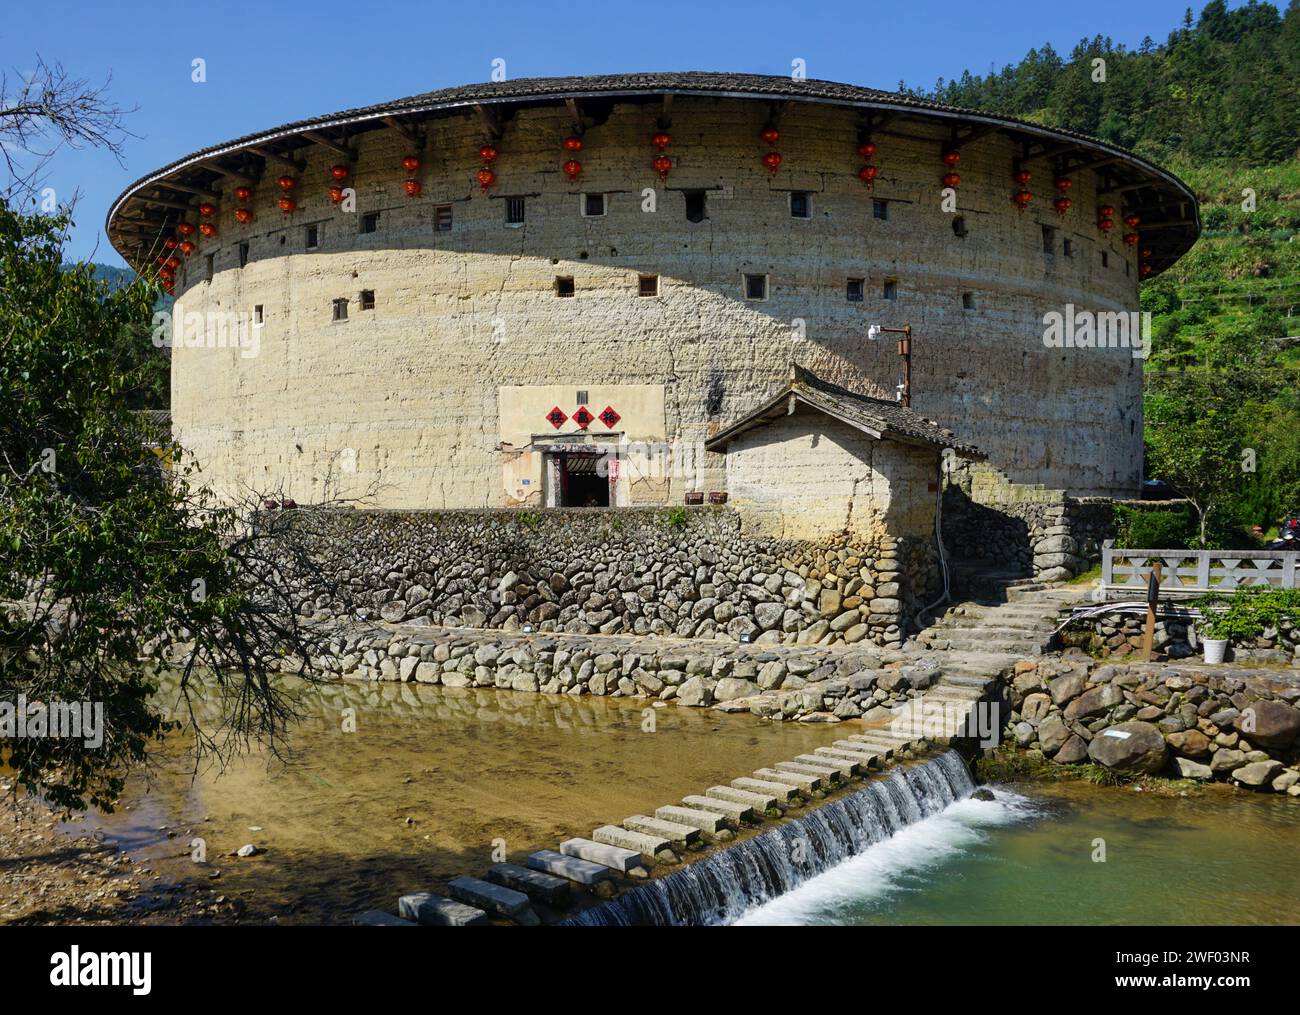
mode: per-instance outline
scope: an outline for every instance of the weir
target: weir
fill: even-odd
[[[898,768],[850,795],[800,815],[785,824],[720,851],[677,872],[624,893],[564,921],[568,926],[672,926],[717,925],[732,922],[752,907],[779,896],[914,823],[931,816],[970,794],[975,787],[965,761],[952,749],[931,761],[905,768]]]

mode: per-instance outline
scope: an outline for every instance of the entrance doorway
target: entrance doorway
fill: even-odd
[[[553,479],[553,501],[548,497],[548,503],[558,507],[607,507],[611,504],[610,489],[612,477],[608,468],[609,460],[604,454],[578,451],[560,451],[548,455],[549,463],[548,476]],[[601,468],[601,462],[606,463],[606,468]]]

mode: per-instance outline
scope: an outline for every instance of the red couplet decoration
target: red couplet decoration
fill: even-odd
[[[240,201],[247,201],[252,195],[252,189],[244,185],[238,185],[233,190],[233,194],[236,199]]]
[[[286,214],[292,213],[297,208],[296,201],[290,197],[283,197],[278,200],[278,207]]]
[[[208,202],[203,202],[198,207],[199,214],[204,217],[211,217],[216,211],[216,206]]]
[[[666,180],[672,167],[672,160],[665,154],[659,154],[653,161],[653,167],[662,180]]]
[[[780,153],[774,151],[765,154],[762,158],[762,162],[774,176],[777,173],[782,162],[782,157]]]
[[[651,141],[653,146],[662,151],[671,143],[671,136],[666,132],[662,131],[658,131],[652,135]]]
[[[296,186],[296,181],[293,177],[286,175],[282,175],[277,180],[277,184],[283,191],[288,192],[293,190]]]
[[[577,152],[582,150],[583,144],[582,138],[575,135],[572,135],[565,138],[562,145],[565,150],[571,152]]]
[[[413,155],[408,155],[402,159],[403,168],[408,172],[414,173],[420,169],[420,162],[419,158]]]
[[[858,149],[859,155],[865,160],[869,160],[874,157],[877,151],[877,145],[873,142],[868,140],[863,142]]]
[[[331,167],[330,172],[333,179],[340,181],[345,180],[349,174],[349,168],[345,165],[337,164]]]
[[[235,209],[234,216],[237,221],[242,224],[246,224],[252,221],[253,217],[252,211],[246,208],[241,207]]]
[[[1027,170],[1022,169],[1013,174],[1013,179],[1023,188],[1027,187],[1032,178],[1031,172]]]
[[[476,177],[484,193],[496,182],[496,174],[492,169],[485,167],[477,171]]]
[[[950,150],[943,153],[942,160],[947,167],[951,169],[956,167],[960,161],[961,157],[960,153],[955,150]]]
[[[1139,237],[1137,233],[1130,232],[1125,234],[1123,239],[1126,245],[1132,247],[1137,245],[1139,241]]]
[[[211,237],[217,235],[217,228],[213,223],[204,222],[199,225],[199,232],[205,237]]]
[[[562,167],[563,171],[571,183],[576,182],[582,171],[582,165],[577,159],[570,159],[565,162]]]
[[[763,141],[770,145],[775,145],[778,141],[780,137],[779,131],[774,127],[767,127],[761,132],[760,136]]]
[[[954,172],[950,172],[943,176],[941,182],[945,188],[957,188],[960,184],[961,180],[960,175]]]
[[[408,179],[403,182],[403,189],[408,196],[413,198],[420,194],[422,186],[419,180],[413,179]]]
[[[1064,196],[1056,198],[1053,203],[1056,210],[1060,216],[1064,217],[1072,205],[1071,199]]]
[[[1032,202],[1032,193],[1027,190],[1022,190],[1013,195],[1013,201],[1022,213]]]
[[[878,168],[873,165],[865,165],[858,170],[858,175],[861,180],[869,186],[872,186],[878,174]]]
[[[490,143],[486,143],[480,147],[478,154],[481,160],[485,163],[489,164],[493,162],[497,159],[499,153],[497,148]]]
[[[177,231],[183,236],[187,236],[192,235],[195,231],[195,226],[188,222],[182,222],[177,225]]]

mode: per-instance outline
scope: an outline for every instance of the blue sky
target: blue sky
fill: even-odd
[[[1148,34],[1159,44],[1181,21],[1187,0],[1099,0],[1070,4],[919,0],[890,3],[697,2],[613,3],[344,3],[325,0],[271,4],[93,3],[77,0],[56,6],[14,3],[0,23],[0,63],[10,75],[30,69],[36,54],[92,81],[112,75],[111,96],[130,113],[124,167],[102,152],[63,151],[54,159],[48,181],[62,200],[80,191],[76,229],[67,255],[122,264],[101,233],[105,209],[123,188],[144,173],[198,148],[290,120],[489,78],[493,59],[503,58],[509,77],[685,69],[787,74],[795,57],[806,61],[808,76],[893,90],[900,80],[925,87],[968,68],[978,72],[1019,60],[1029,48],[1048,42],[1065,55],[1081,37],[1102,34],[1134,47]],[[207,82],[191,82],[191,60],[206,60]]]

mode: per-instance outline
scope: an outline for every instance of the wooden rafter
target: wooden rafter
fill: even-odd
[[[344,144],[335,141],[316,131],[304,131],[302,136],[316,144],[348,160],[354,160],[356,156],[355,151]]]
[[[425,146],[425,136],[423,132],[410,126],[393,116],[382,117],[382,122],[396,131],[411,144],[421,149]]]

